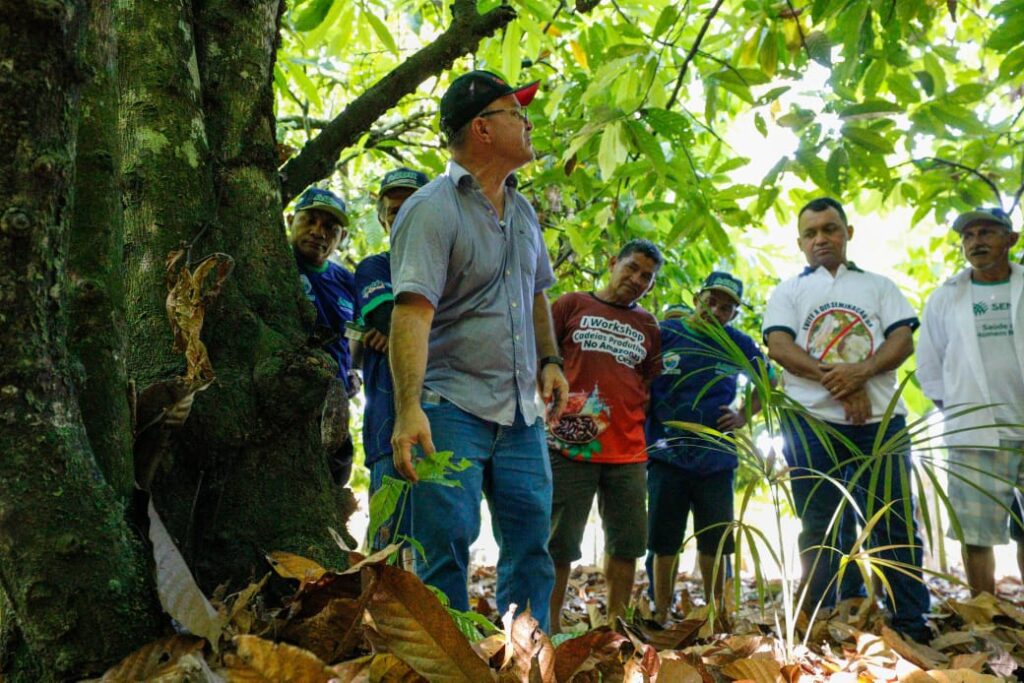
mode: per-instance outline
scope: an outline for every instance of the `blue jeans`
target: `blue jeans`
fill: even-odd
[[[406,494],[392,516],[383,522],[375,538],[371,540],[371,547],[374,551],[382,549],[394,541],[397,535],[412,537],[412,515],[411,494]],[[389,476],[398,480],[405,481],[395,468],[392,456],[388,453],[370,466],[370,473],[369,494],[371,498],[383,483],[384,476]]]
[[[847,567],[842,586],[829,585],[839,571],[840,553],[848,554],[855,544],[858,524],[865,524],[834,484],[821,478],[822,473],[833,477],[850,492],[864,514],[874,514],[890,500],[895,502],[873,528],[869,547],[895,547],[875,553],[871,557],[905,564],[910,576],[895,569],[882,567],[895,599],[885,594],[895,628],[918,640],[928,633],[923,615],[929,610],[929,591],[922,578],[922,546],[913,516],[906,520],[904,507],[907,502],[913,511],[909,444],[906,440],[882,453],[873,453],[873,445],[880,424],[856,426],[828,423],[818,423],[836,430],[853,444],[854,449],[831,437],[831,454],[802,416],[790,416],[794,419],[785,425],[785,457],[791,468],[791,485],[795,505],[802,524],[799,544],[807,591],[805,607],[811,608],[820,601],[823,606],[833,606],[838,593],[841,599],[864,593],[860,572],[853,566]],[[905,427],[905,418],[894,415],[887,427],[883,443]],[[873,461],[856,477],[856,471],[869,460]],[[833,519],[842,505],[843,509],[833,526]],[[877,473],[877,480],[872,482],[873,472]]]
[[[550,530],[552,490],[552,479],[542,420],[528,426],[518,411],[514,425],[504,426],[475,417],[447,401],[436,404],[423,403],[437,451],[454,451],[454,460],[465,458],[473,464],[464,471],[447,475],[461,483],[460,488],[422,482],[412,487],[413,535],[425,550],[426,558],[416,557],[416,574],[425,582],[445,592],[453,609],[468,610],[467,573],[470,547],[479,534],[481,493],[486,496],[491,513],[493,532],[499,547],[497,590],[498,611],[504,615],[509,603],[516,603],[521,611],[528,606],[543,630],[548,630],[550,596],[554,581],[554,568],[547,546]]]

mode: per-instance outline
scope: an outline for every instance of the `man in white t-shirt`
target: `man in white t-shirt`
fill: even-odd
[[[803,606],[810,611],[815,605],[830,606],[839,598],[853,597],[864,590],[857,570],[850,567],[837,587],[840,559],[853,548],[860,526],[889,502],[894,502],[872,528],[870,547],[879,549],[871,555],[881,561],[892,595],[887,595],[895,629],[916,640],[927,640],[930,634],[923,615],[929,610],[929,592],[921,576],[922,549],[916,531],[910,482],[909,441],[895,438],[905,427],[905,409],[898,401],[889,419],[884,419],[896,391],[896,370],[913,351],[913,331],[919,323],[913,310],[892,280],[862,270],[846,259],[846,246],[853,233],[841,204],[827,197],[810,201],[798,214],[798,244],[809,264],[802,274],[781,283],[771,295],[764,316],[764,335],[771,359],[782,365],[785,391],[795,404],[783,421],[785,441],[784,455],[791,469],[791,486],[802,529],[799,539],[807,596]],[[839,487],[845,487],[858,505],[855,510]]]
[[[917,375],[924,393],[944,412],[944,438],[950,447],[948,495],[962,533],[964,568],[973,593],[995,592],[995,561],[992,546],[1009,542],[1008,526],[1014,526],[1019,568],[1024,568],[1024,550],[1018,521],[1012,523],[1010,513],[1024,483],[1024,337],[1014,331],[1021,329],[1024,268],[1010,261],[1009,254],[1019,237],[1008,215],[999,208],[970,211],[959,216],[951,228],[959,234],[964,257],[971,264],[935,290],[927,301],[917,359]],[[951,527],[950,537],[959,538]]]

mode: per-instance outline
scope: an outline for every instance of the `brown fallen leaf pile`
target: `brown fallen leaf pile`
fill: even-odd
[[[823,614],[809,628],[805,618],[799,625],[799,638],[786,647],[770,605],[762,610],[750,585],[743,588],[752,598],[712,624],[705,607],[692,604],[689,593],[699,594],[696,582],[683,577],[676,613],[681,617],[662,629],[636,615],[634,623],[587,628],[600,618],[604,582],[596,570],[579,567],[573,574],[567,621],[580,633],[549,638],[529,613],[504,615],[496,632],[471,643],[449,611],[416,576],[388,563],[395,546],[368,557],[352,552],[348,571],[332,572],[307,559],[286,553],[272,553],[267,560],[279,575],[297,582],[296,592],[281,605],[266,605],[261,581],[232,596],[215,596],[208,602],[179,594],[198,591],[193,582],[181,580],[164,586],[165,606],[179,624],[201,624],[204,638],[181,634],[151,644],[125,658],[98,681],[352,683],[438,681],[550,683],[610,681],[680,683],[826,681],[860,683],[875,681],[958,683],[1011,680],[1024,662],[1024,610],[1014,602],[986,594],[965,600],[962,590],[936,580],[929,585],[944,596],[934,615],[937,636],[927,645],[907,641],[884,625],[884,616],[876,606],[850,600]],[[476,611],[494,620],[494,568],[480,568],[474,573],[471,588]],[[999,590],[1019,598],[1020,584],[1001,582]],[[201,619],[179,612],[187,604]]]

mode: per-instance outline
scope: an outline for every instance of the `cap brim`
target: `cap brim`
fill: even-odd
[[[966,228],[976,223],[983,222],[994,223],[1003,226],[1012,231],[1012,223],[1007,219],[1002,219],[986,211],[970,211],[959,215],[953,224],[952,230],[960,234]]]
[[[345,227],[349,225],[349,219],[346,213],[334,206],[329,204],[317,202],[314,202],[302,208],[301,210],[306,210],[315,209],[323,211],[332,215],[337,219],[342,227]]]
[[[720,292],[727,295],[734,300],[737,304],[741,304],[742,300],[737,295],[734,291],[726,287],[712,285],[703,288],[700,292],[712,290]]]
[[[423,186],[410,179],[401,179],[380,187],[379,194],[381,196],[392,189],[401,188],[405,188],[418,189]]]
[[[521,87],[512,92],[521,106],[526,107],[531,103],[539,89],[539,85],[540,81],[538,80]]]

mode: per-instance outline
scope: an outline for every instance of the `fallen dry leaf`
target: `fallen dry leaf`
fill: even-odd
[[[953,669],[949,670],[932,670],[927,673],[938,683],[997,683],[1005,679],[996,676],[978,673],[969,669]]]
[[[466,681],[470,683],[482,683],[493,680],[492,672],[486,663],[475,653],[450,616],[434,595],[415,575],[385,564],[366,565],[362,570],[364,589],[370,591],[367,609],[374,628],[393,653],[429,681]]]
[[[148,512],[150,524],[149,535],[153,549],[158,597],[165,611],[192,634],[206,638],[216,652],[224,625],[224,619],[211,604],[199,588],[188,567],[150,500],[148,506]]]
[[[778,683],[781,679],[781,665],[773,659],[763,659],[745,658],[735,660],[722,668],[720,673],[735,680],[749,680],[758,683]]]
[[[268,554],[266,558],[276,573],[283,578],[298,580],[302,582],[318,581],[328,571],[313,560],[291,553],[282,551],[275,551]]]
[[[126,657],[105,673],[100,680],[104,683],[117,683],[131,681],[146,681],[156,676],[161,668],[174,664],[182,657],[202,650],[204,642],[203,638],[181,635],[175,635],[147,644]]]
[[[882,637],[885,643],[894,651],[909,661],[925,670],[941,668],[949,662],[948,657],[937,650],[924,645],[903,639],[897,632],[887,627],[882,627]]]
[[[282,643],[276,643],[251,635],[244,635],[233,638],[237,653],[225,656],[227,679],[229,683],[237,683],[264,680],[276,683],[329,683],[332,672],[323,662],[312,653],[295,646]],[[253,678],[254,674],[263,678]]]

